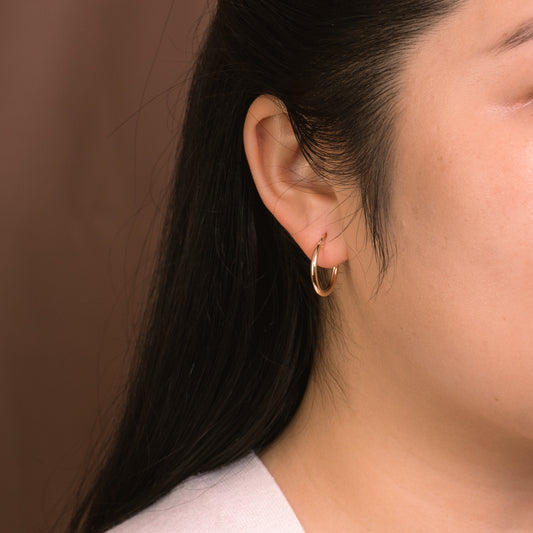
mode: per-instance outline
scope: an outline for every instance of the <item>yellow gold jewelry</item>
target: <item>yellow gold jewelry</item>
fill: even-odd
[[[328,286],[324,289],[320,286],[318,278],[318,267],[317,265],[319,252],[321,247],[325,242],[327,236],[327,232],[320,240],[316,246],[312,255],[311,264],[311,277],[314,289],[319,296],[325,297],[332,293],[337,278],[338,268],[337,266],[331,269],[331,275],[330,280]]]

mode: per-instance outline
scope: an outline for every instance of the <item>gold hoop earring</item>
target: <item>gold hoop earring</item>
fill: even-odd
[[[336,266],[331,269],[331,275],[330,280],[326,289],[324,289],[320,286],[318,278],[318,264],[317,266],[319,252],[321,247],[324,243],[327,236],[325,233],[316,246],[312,255],[311,264],[311,277],[314,289],[318,295],[324,297],[328,296],[332,292],[337,279],[338,267]]]

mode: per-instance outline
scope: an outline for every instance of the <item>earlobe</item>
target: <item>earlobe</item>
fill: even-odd
[[[325,233],[330,236],[320,251],[319,266],[331,268],[345,261],[348,257],[343,235],[343,223],[344,217],[336,193],[332,187],[316,174],[302,153],[288,116],[282,104],[272,97],[264,95],[257,98],[250,107],[245,121],[243,133],[245,151],[254,182],[264,204],[274,216],[291,235],[310,259],[320,239]]]

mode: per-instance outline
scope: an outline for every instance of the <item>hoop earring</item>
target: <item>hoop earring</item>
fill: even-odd
[[[328,296],[332,292],[337,279],[338,267],[336,266],[331,269],[331,276],[327,288],[324,289],[320,286],[318,278],[318,268],[317,264],[318,260],[318,255],[321,247],[324,243],[327,236],[325,233],[316,246],[312,255],[311,264],[311,277],[314,289],[317,294],[323,297]]]

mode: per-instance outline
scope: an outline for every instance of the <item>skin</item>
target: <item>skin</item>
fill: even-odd
[[[391,221],[397,248],[395,260],[378,294],[373,296],[378,272],[371,248],[366,244],[364,222],[357,218],[344,232],[344,222],[358,207],[357,195],[319,181],[303,158],[285,113],[271,97],[259,97],[250,108],[244,130],[245,149],[262,200],[310,257],[323,233],[331,236],[320,253],[319,266],[341,265],[334,294],[339,310],[336,322],[341,335],[328,334],[323,356],[297,415],[283,434],[261,456],[307,532],[533,532],[533,175],[533,40],[500,53],[493,48],[525,21],[533,21],[533,3],[520,0],[467,0],[460,9],[440,22],[413,47],[401,78],[391,197]]]

